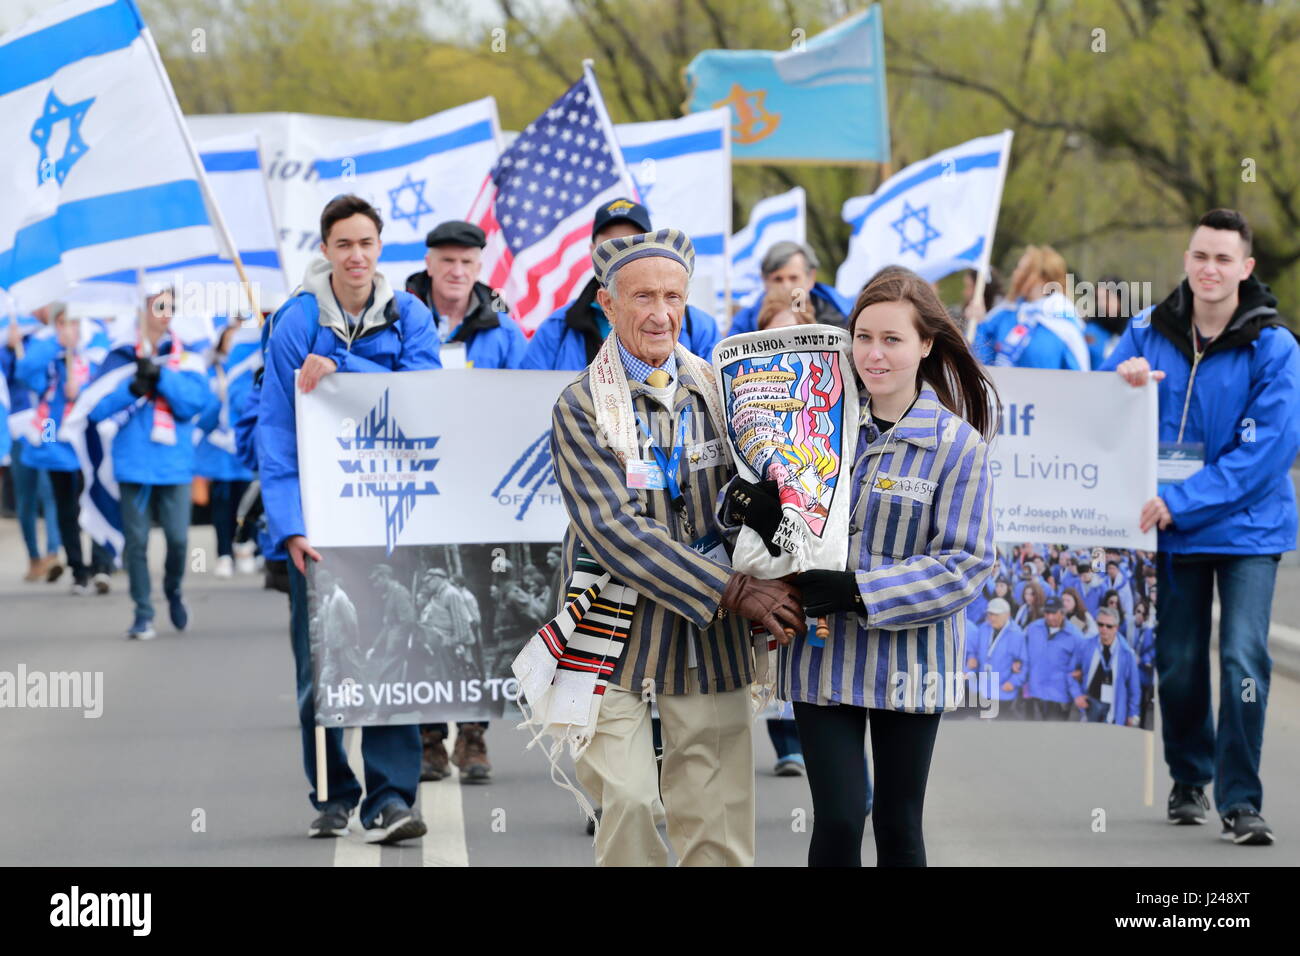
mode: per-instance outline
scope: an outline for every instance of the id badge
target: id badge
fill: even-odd
[[[1100,702],[1109,706],[1114,704],[1114,684],[1105,683],[1100,686]]]
[[[1205,452],[1203,442],[1160,442],[1158,452],[1157,484],[1180,484],[1200,470],[1204,465]]]
[[[662,490],[667,488],[666,478],[663,471],[655,461],[628,459],[626,469],[626,479],[627,487],[631,489],[654,490]]]
[[[467,357],[467,350],[463,342],[443,343],[439,350],[439,356],[443,370],[462,369],[471,367]]]

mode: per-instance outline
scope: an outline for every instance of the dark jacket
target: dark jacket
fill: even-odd
[[[467,363],[476,368],[519,368],[522,362],[527,342],[520,328],[507,312],[492,310],[493,291],[484,283],[476,282],[471,292],[471,306],[449,343],[461,342],[465,343]],[[430,276],[424,270],[410,275],[406,281],[406,291],[414,295],[429,308],[441,340],[443,320],[437,311],[433,301]]]

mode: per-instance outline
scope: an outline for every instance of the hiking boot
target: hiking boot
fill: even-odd
[[[326,805],[309,827],[308,836],[312,838],[342,837],[347,835],[350,829],[349,820],[349,811],[346,807],[339,805]]]
[[[1175,825],[1205,824],[1209,807],[1209,802],[1202,787],[1198,786],[1175,783],[1169,796],[1167,816],[1168,822]]]
[[[461,770],[461,783],[484,783],[490,780],[491,769],[484,741],[484,728],[477,724],[458,725],[458,733],[451,760]]]
[[[440,731],[421,729],[422,755],[420,781],[438,781],[450,776],[449,758],[444,743],[444,734]]]
[[[1258,813],[1248,807],[1230,813],[1221,818],[1223,827],[1220,838],[1241,845],[1272,845],[1274,838],[1271,829]]]
[[[393,844],[406,840],[425,836],[427,829],[418,812],[399,802],[395,802],[387,805],[366,832],[364,840],[368,843]]]

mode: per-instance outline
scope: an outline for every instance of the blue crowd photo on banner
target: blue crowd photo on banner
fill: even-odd
[[[886,96],[882,18],[879,5],[874,6],[805,41],[797,36],[789,51],[742,50],[706,50],[697,55],[685,70],[689,92],[687,109],[693,112],[729,106],[733,115],[731,143],[735,161],[773,161],[888,162],[890,150]]]

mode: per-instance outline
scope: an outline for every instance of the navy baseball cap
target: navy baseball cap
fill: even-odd
[[[1048,597],[1044,603],[1044,611],[1049,612],[1058,612],[1063,611],[1063,603],[1059,597]]]
[[[592,237],[611,224],[620,221],[626,221],[636,226],[643,233],[650,233],[652,229],[649,211],[642,205],[625,198],[617,198],[597,208],[593,222]]]

